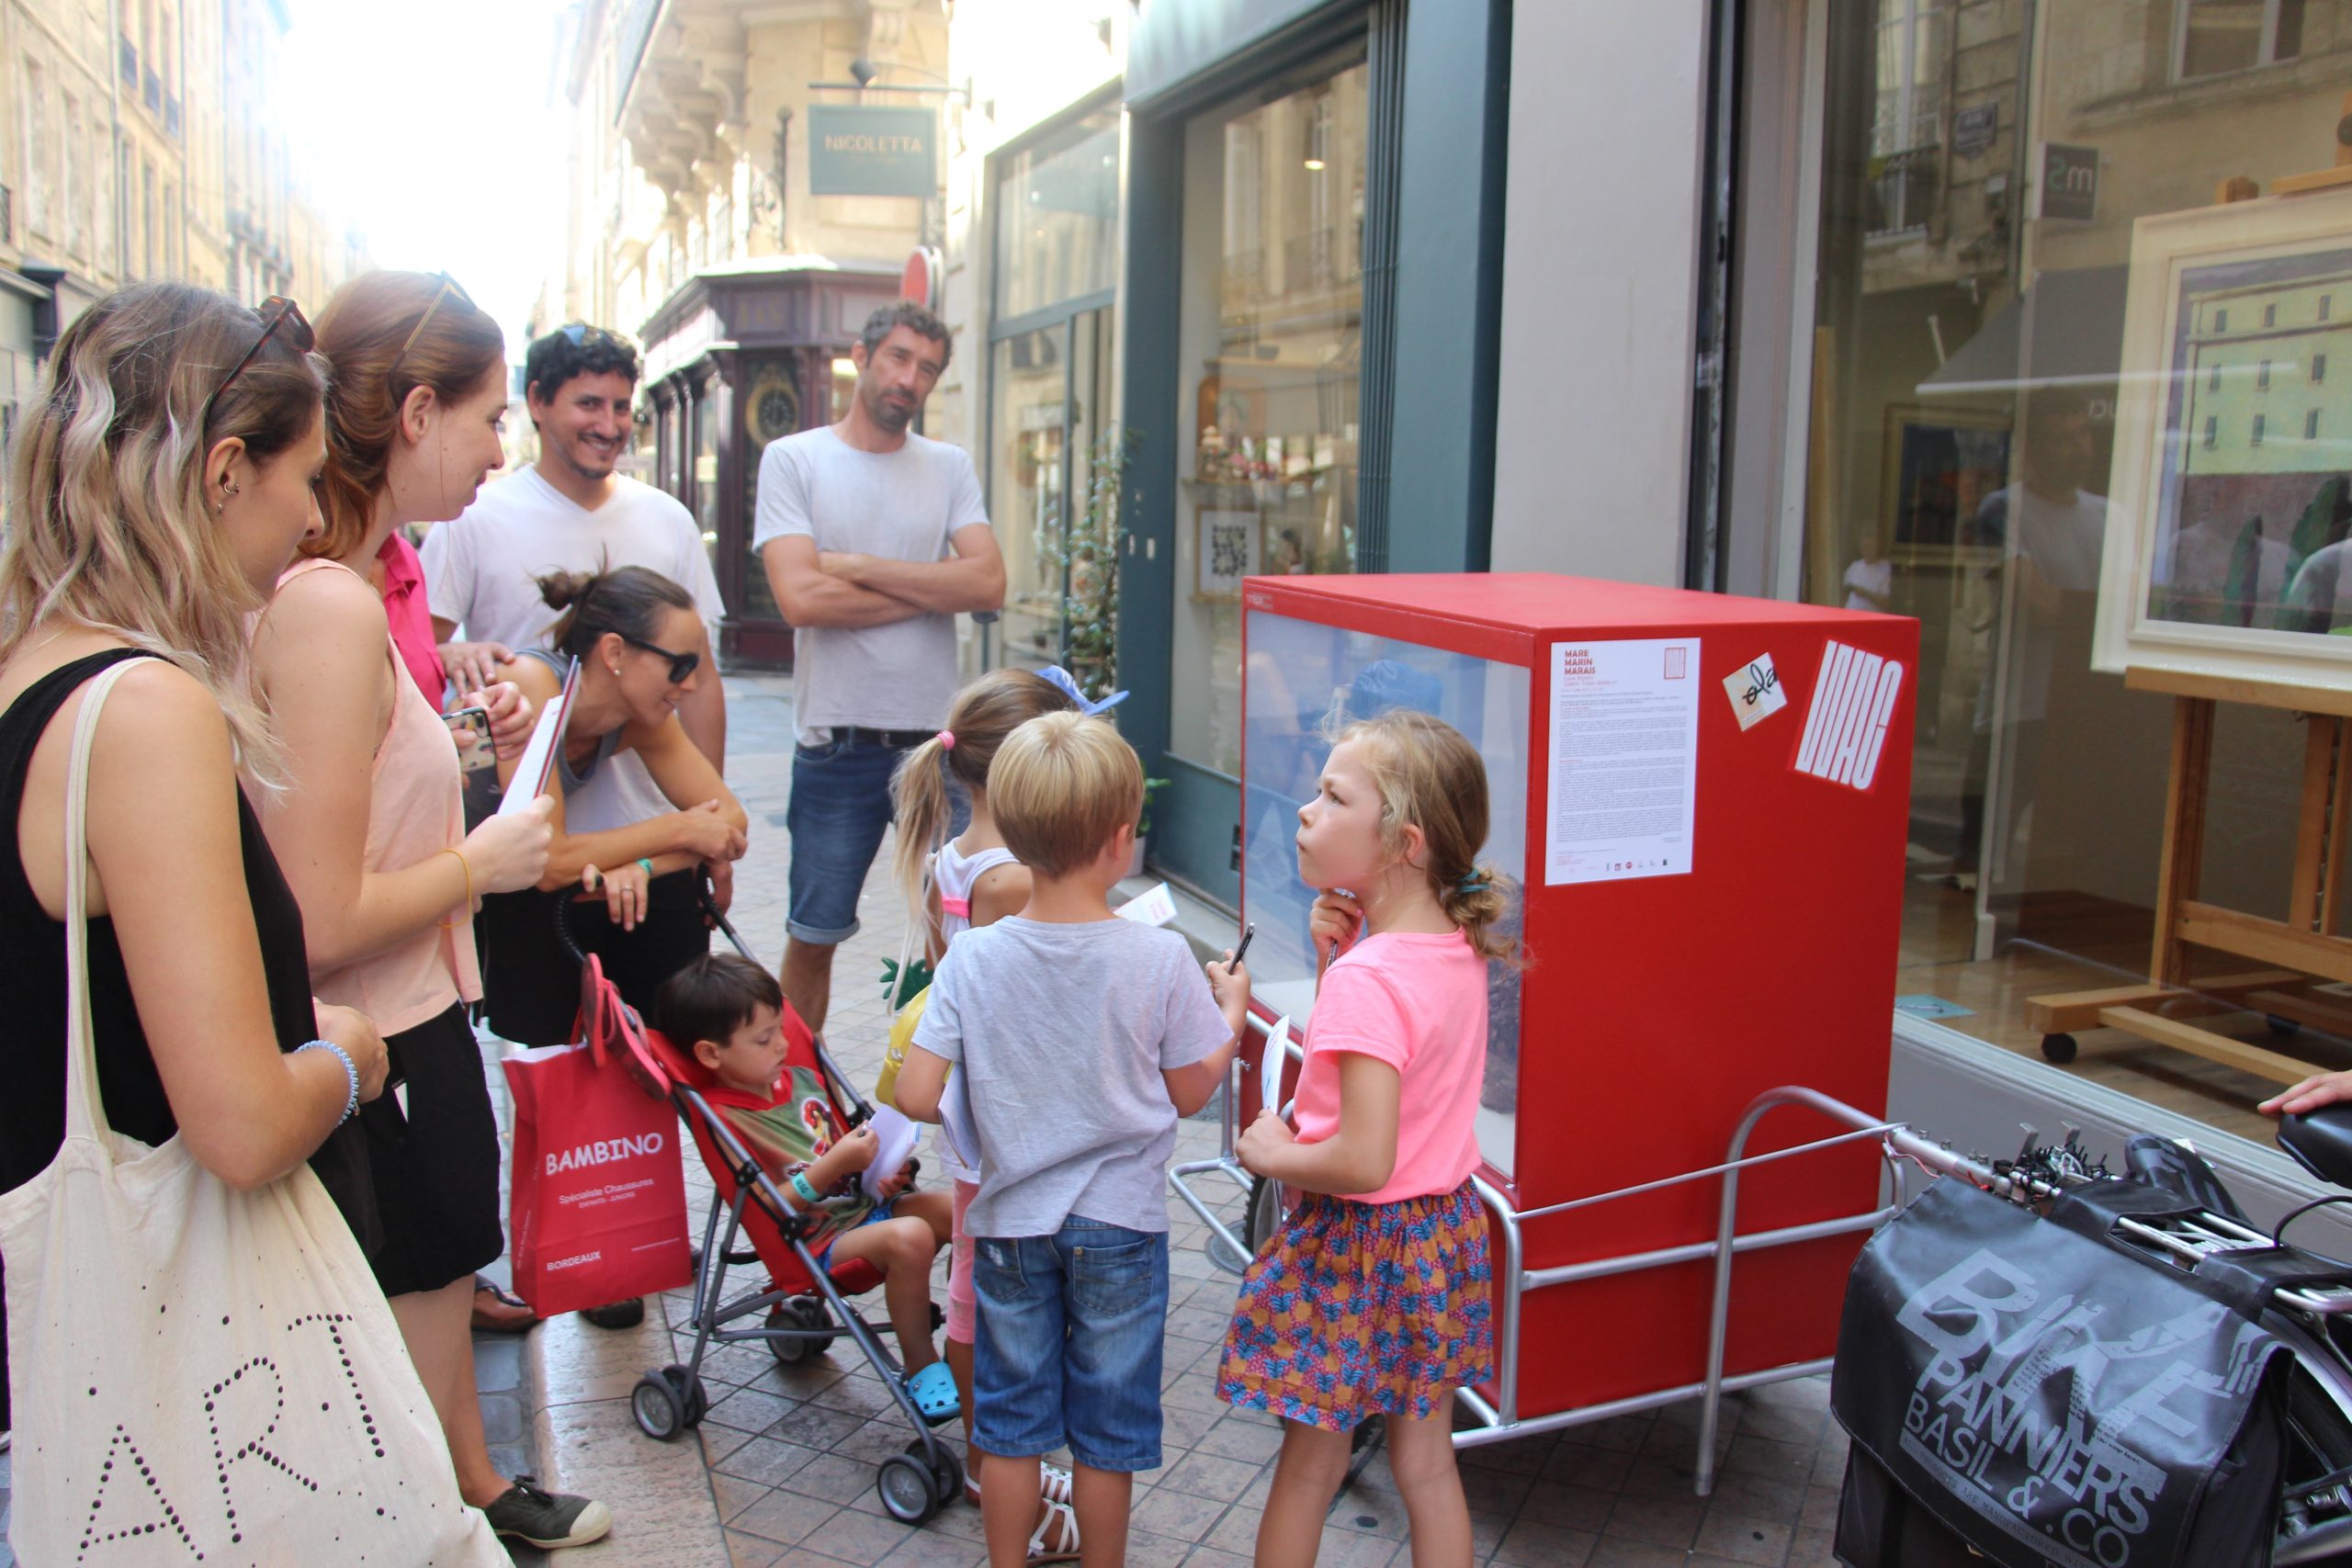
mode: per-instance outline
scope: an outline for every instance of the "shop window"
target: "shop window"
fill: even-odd
[[[992,173],[996,313],[989,371],[989,436],[984,472],[1007,577],[1007,604],[980,651],[989,664],[1063,664],[1091,688],[1099,683],[1115,625],[1116,560],[1106,531],[1115,512],[1115,484],[1103,463],[1119,440],[1109,426],[1118,203],[1118,113],[1107,105],[1051,130],[997,160]]]
[[[2303,56],[2303,6],[2293,0],[2075,0],[2032,7],[1828,0],[1817,262],[1802,283],[1800,348],[1810,364],[1798,592],[1811,604],[1843,604],[1858,565],[1922,628],[1898,991],[1962,1008],[1942,1025],[2039,1061],[2028,998],[2120,985],[2148,974],[2170,757],[2173,701],[2092,665],[2102,589],[2132,595],[2110,612],[2200,626],[2352,631],[2352,570],[2339,590],[2326,568],[2352,557],[2352,505],[2343,501],[2346,430],[2326,366],[2346,326],[2332,306],[2352,275],[2352,237],[2296,272],[2231,272],[2177,300],[2176,359],[2160,389],[2121,374],[2138,223],[2204,203],[2222,179],[2246,171],[2267,181],[2322,164],[2342,111],[2343,81],[2255,68]],[[2290,711],[2223,703],[2215,733],[2201,897],[2219,907],[2278,917],[2290,907],[2304,734]],[[2230,1131],[2267,1139],[2269,1124],[2251,1109],[2275,1084],[2105,1029],[2085,1029],[2071,1071]],[[1936,138],[1936,114],[1996,102],[2003,143],[1980,156],[1951,151],[1941,188],[1888,193],[1889,157]],[[2127,518],[2114,507],[2120,409],[2160,409],[2177,463],[2154,503]],[[2047,215],[2030,196],[2041,147],[2097,146],[2097,189]],[[2278,1050],[2259,1013],[2223,1013],[2199,1021]],[[2192,980],[2258,966],[2199,950]],[[2277,405],[2306,364],[2302,417]],[[1895,219],[1912,224],[1901,244],[1883,243]]]
[[[2295,59],[2301,54],[2305,0],[2180,0],[2176,57],[2177,77],[2183,81],[2233,73]],[[2100,0],[2093,8],[2110,9],[2107,0]]]
[[[1358,569],[1357,505],[1363,333],[1370,73],[1361,50],[1292,79],[1285,92],[1204,112],[1187,125],[1180,358],[1186,459],[1178,508],[1170,752],[1207,769],[1238,775],[1240,762],[1240,580],[1251,574],[1351,572]],[[1294,693],[1301,711],[1321,712],[1329,692]]]

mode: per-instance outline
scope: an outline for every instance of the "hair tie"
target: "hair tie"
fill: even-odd
[[[951,730],[944,728],[935,733],[935,738],[944,750],[952,750],[956,742],[956,739]]]
[[[1464,894],[1474,894],[1486,888],[1488,885],[1488,879],[1483,874],[1474,871],[1461,878],[1457,884],[1457,890]]]

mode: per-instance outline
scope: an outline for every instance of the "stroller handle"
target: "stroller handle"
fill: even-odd
[[[846,1118],[853,1129],[873,1119],[874,1109],[845,1076],[820,1037],[814,1041],[820,1066],[836,1092],[838,1102],[847,1107]],[[724,935],[741,955],[753,963],[760,962],[726,916],[718,907],[707,869],[697,875],[696,899],[704,919]],[[567,893],[554,900],[553,921],[558,942],[574,963],[584,964],[586,955],[571,926],[571,908],[594,897]]]

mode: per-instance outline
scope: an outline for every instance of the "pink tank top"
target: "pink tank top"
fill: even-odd
[[[365,864],[371,873],[401,871],[461,844],[465,834],[461,773],[448,729],[408,674],[396,645],[387,637],[387,656],[393,677],[393,715],[374,756]],[[481,995],[469,909],[452,910],[450,927],[430,927],[383,951],[313,978],[317,998],[368,1013],[387,1037],[428,1021],[459,1001],[473,1001]],[[296,563],[278,581],[280,594],[300,577],[324,568],[349,570],[335,561],[313,559]]]

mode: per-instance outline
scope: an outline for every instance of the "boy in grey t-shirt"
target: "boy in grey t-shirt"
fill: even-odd
[[[1080,1538],[1114,1562],[1123,1549],[1133,1472],[1159,1465],[1161,1347],[1169,1290],[1164,1177],[1179,1117],[1202,1107],[1223,1081],[1247,1016],[1248,970],[1230,962],[1210,964],[1204,986],[1181,936],[1114,918],[1107,896],[1128,864],[1144,780],[1135,751],[1102,719],[1059,712],[1024,723],[995,755],[988,795],[999,829],[1033,879],[1024,910],[958,937],[935,980],[895,1088],[900,1111],[938,1121],[943,1097],[960,1100],[955,1119],[978,1146],[961,1150],[981,1177],[967,1215],[979,1312],[975,1348],[973,1442],[990,1456],[979,1477],[990,1562],[1023,1562],[1035,1516],[1041,1456],[1067,1445],[1080,1472],[1074,1491]]]

